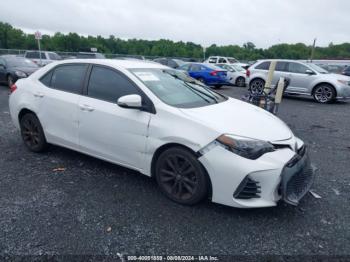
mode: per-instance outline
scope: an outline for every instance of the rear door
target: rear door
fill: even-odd
[[[148,130],[148,125],[151,118],[151,113],[135,109],[129,109],[120,107],[116,104],[119,98],[126,95],[136,94],[140,95],[145,99],[144,95],[136,85],[122,73],[115,69],[103,66],[94,65],[91,70],[89,81],[84,92],[85,96],[82,96],[79,102],[79,141],[81,149],[87,153],[117,163],[133,168],[142,169],[142,161],[145,153]]]
[[[40,88],[33,90],[33,94],[40,108],[38,116],[44,128],[48,141],[52,143],[66,146],[72,148],[78,148],[78,102],[82,92],[88,66],[87,64],[64,64],[56,67],[49,72],[40,79],[41,84]]]

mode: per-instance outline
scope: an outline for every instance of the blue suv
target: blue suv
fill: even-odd
[[[227,71],[213,65],[200,63],[189,63],[177,68],[180,70],[186,71],[191,77],[196,79],[204,83],[209,86],[214,86],[218,88],[224,85],[230,85],[229,80],[227,75]]]

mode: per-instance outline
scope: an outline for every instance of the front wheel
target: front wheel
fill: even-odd
[[[11,88],[14,83],[14,80],[12,76],[10,74],[7,78],[8,87]]]
[[[32,113],[26,113],[20,120],[20,125],[21,135],[24,142],[24,143],[29,150],[33,152],[41,152],[46,150],[48,146],[48,144],[45,137],[43,129],[38,118]]]
[[[333,102],[336,96],[336,93],[334,89],[331,85],[325,84],[321,84],[314,89],[313,96],[316,101],[320,103],[328,103]]]
[[[205,198],[208,194],[208,186],[209,184],[207,174],[203,167],[194,155],[189,151],[180,147],[174,147],[163,152],[159,157],[156,164],[155,172],[156,180],[161,190],[167,197],[176,202],[181,204],[190,205],[196,204]]]
[[[244,87],[245,85],[245,79],[242,77],[238,77],[236,80],[236,86],[240,87]]]

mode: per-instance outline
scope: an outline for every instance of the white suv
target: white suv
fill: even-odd
[[[249,64],[242,63],[236,59],[232,57],[213,56],[212,56],[210,56],[206,61],[205,59],[204,63],[217,64],[237,64],[239,66],[243,67],[247,67],[248,65]]]
[[[337,74],[332,74],[323,69],[315,64],[292,60],[277,60],[277,63],[273,79],[273,85],[277,84],[280,77],[284,77],[289,79],[290,83],[286,91],[287,94],[291,94],[312,96],[318,103],[328,103],[333,101],[336,99],[345,99],[350,98],[350,77]],[[246,73],[247,75],[247,82],[250,90],[254,93],[259,93],[263,91],[267,77],[269,68],[272,60],[260,60],[249,68]]]
[[[31,60],[35,63],[40,66],[43,66],[55,61],[63,59],[55,52],[41,51],[42,52],[36,51],[26,51],[24,55],[24,57]]]

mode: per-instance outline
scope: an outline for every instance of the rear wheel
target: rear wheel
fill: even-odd
[[[8,87],[11,88],[14,83],[14,80],[12,76],[10,75],[8,75],[7,79]]]
[[[238,77],[236,80],[236,86],[240,87],[244,87],[245,85],[245,78],[241,77]]]
[[[21,135],[24,142],[24,143],[29,150],[33,152],[41,152],[45,150],[48,146],[42,127],[38,118],[32,113],[26,113],[20,120],[20,125]]]
[[[180,204],[191,205],[198,203],[206,197],[208,193],[208,186],[209,184],[207,175],[204,169],[195,156],[189,151],[180,147],[174,147],[163,152],[159,157],[156,164],[155,174],[157,182],[162,192],[170,199]]]
[[[316,87],[313,92],[313,96],[316,101],[320,103],[328,103],[333,102],[336,96],[336,94],[335,90],[332,85],[326,84],[321,84]]]
[[[253,94],[262,94],[264,89],[265,83],[265,81],[261,79],[255,79],[250,82],[250,92]]]

